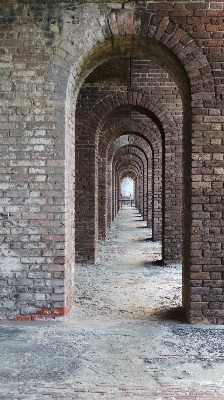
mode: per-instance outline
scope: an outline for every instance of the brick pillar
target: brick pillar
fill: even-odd
[[[107,227],[109,228],[111,227],[112,217],[113,198],[112,195],[112,165],[111,161],[110,161],[107,166]]]
[[[76,261],[80,263],[85,262],[90,263],[94,263],[97,255],[98,239],[98,173],[96,161],[97,159],[95,145],[93,142],[92,146],[77,143],[76,148],[76,191],[75,195],[76,213]]]
[[[163,222],[162,207],[162,191],[163,187],[162,176],[162,161],[161,148],[159,149],[155,149],[154,153],[153,162],[153,204],[152,227],[152,237],[153,241],[161,241],[162,239],[162,226]]]
[[[107,235],[107,212],[108,200],[107,195],[108,197],[107,182],[107,165],[106,158],[100,157],[99,160],[99,213],[98,211],[99,219],[99,238],[104,239]]]

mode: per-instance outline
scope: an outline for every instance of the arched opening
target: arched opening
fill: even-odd
[[[97,163],[95,172],[91,166],[89,173],[89,181],[93,184],[94,178],[97,189],[91,196],[95,206],[92,206],[92,224],[94,217],[95,235],[91,235],[92,260],[96,257],[98,222],[95,211],[98,207],[99,195],[101,203],[106,192],[106,179],[107,155],[105,151],[113,140],[126,130],[134,131],[138,128],[142,137],[152,144],[154,162],[152,170],[154,177],[152,181],[153,210],[154,238],[163,240],[164,258],[165,263],[181,261],[181,242],[182,228],[180,204],[182,203],[182,183],[181,179],[182,163],[182,108],[180,104],[180,95],[175,83],[166,71],[150,60],[142,60],[128,58],[128,62],[123,58],[125,71],[122,76],[126,76],[126,66],[129,66],[132,87],[129,79],[126,88],[124,81],[120,82],[122,90],[119,89],[119,107],[117,101],[117,94],[118,82],[112,90],[111,81],[105,81],[105,74],[101,77],[102,72],[108,69],[108,62],[97,67],[85,81],[78,98],[77,111],[78,127],[80,134],[77,141],[76,158],[77,165],[81,164],[83,157],[87,157],[85,151],[89,144],[92,150],[92,156]],[[154,86],[151,82],[151,78],[156,76],[165,81],[164,85],[170,101],[172,99],[171,106],[166,106],[166,98],[157,100]],[[85,201],[83,189],[86,187],[87,177],[82,176],[79,189],[75,192],[82,208]],[[138,73],[139,68],[142,72],[147,69],[147,75],[144,92],[142,92],[142,78],[138,79],[141,74]],[[84,232],[77,238],[76,245],[79,252],[83,242]],[[89,101],[92,111],[85,120],[82,104],[86,110]],[[111,60],[110,68],[116,71],[116,65],[121,68],[117,58]],[[82,220],[83,212],[78,212],[77,225],[81,225],[85,229]],[[98,183],[104,173],[104,184]],[[139,104],[136,104],[136,99],[139,95]],[[87,136],[86,132],[91,132],[91,137]],[[155,91],[152,98],[152,85]],[[160,93],[164,88],[159,85]],[[142,210],[147,209],[142,203]],[[85,260],[90,262],[90,256]],[[77,258],[78,262],[84,259]],[[109,110],[107,103],[111,104]],[[87,159],[85,166],[89,165]],[[106,217],[107,210],[103,213]],[[84,249],[82,254],[87,254]],[[171,219],[175,217],[175,222]],[[77,234],[80,229],[76,229]]]
[[[134,200],[135,187],[135,183],[133,179],[129,176],[127,176],[123,178],[121,182],[121,192],[122,198],[129,198],[133,200]]]
[[[173,152],[167,154],[167,158],[171,158],[175,170],[183,173],[183,233],[182,240],[179,236],[179,243],[183,242],[183,305],[189,319],[204,312],[201,307],[198,314],[190,311],[192,301],[190,287],[191,274],[189,266],[191,266],[191,228],[192,224],[191,215],[191,132],[192,128],[191,109],[190,80],[196,94],[206,89],[206,84],[200,79],[200,88],[195,86],[191,76],[188,78],[189,71],[193,71],[194,68],[187,56],[194,48],[197,52],[197,45],[193,42],[188,46],[186,52],[181,52],[179,47],[176,53],[175,46],[181,40],[187,40],[187,35],[177,26],[175,31],[171,30],[166,32],[165,44],[161,38],[166,28],[169,24],[168,20],[162,20],[158,31],[151,14],[143,11],[139,26],[137,23],[138,19],[134,12],[132,23],[124,29],[120,17],[114,22],[114,11],[108,18],[111,31],[106,31],[106,39],[91,48],[87,55],[83,57],[81,63],[77,64],[80,72],[78,80],[73,74],[68,92],[70,96],[68,103],[70,121],[74,120],[74,114],[71,114],[78,92],[86,77],[98,66],[109,60],[119,57],[137,57],[138,59],[151,60],[167,71],[175,82],[180,93],[183,109],[182,124],[178,123],[179,116],[170,119],[166,107],[161,109],[161,99],[156,99],[152,109],[157,111],[166,120],[162,126],[165,131],[172,132],[176,135],[176,129],[172,129],[175,125],[175,120],[181,127],[181,134],[183,134],[183,168],[174,164]],[[94,132],[99,132],[101,112],[109,114],[117,104],[140,104],[144,106],[149,105],[154,98],[145,96],[143,91],[139,94],[131,90],[127,96],[121,90],[118,97],[106,99],[100,103],[100,108],[95,114],[94,109],[88,116],[88,121],[85,126],[85,130],[88,134],[88,143],[92,150],[91,156],[93,169],[87,172],[89,177],[83,185],[83,189],[88,195],[88,186],[95,185],[96,189],[87,217],[87,226],[90,219],[95,219],[96,224],[89,230],[93,232],[94,243],[91,243],[89,257],[94,260],[97,250],[96,244],[98,217],[97,213],[98,193],[98,185],[97,187],[98,173],[96,162],[98,155],[98,140],[95,144]],[[84,161],[84,165],[88,165],[88,158],[82,145],[79,141],[83,126],[76,129],[76,159]],[[176,215],[172,202],[167,202],[167,196],[172,190],[164,194],[164,202],[169,208],[170,213]],[[203,52],[198,50],[197,55],[203,61],[199,68],[199,76],[202,72],[202,64],[206,62]],[[123,22],[126,17],[126,11],[117,11]],[[76,197],[83,201],[80,190]],[[176,223],[169,228],[170,232],[176,227]],[[163,173],[171,174],[166,168]],[[82,248],[79,255],[83,255]],[[198,106],[203,107],[201,102]],[[71,88],[75,89],[72,93]],[[86,202],[90,200],[85,198]],[[177,180],[181,179],[180,175]]]
[[[108,220],[108,209],[112,207],[112,220],[121,206],[119,206],[121,192],[120,181],[113,181],[113,164],[111,168],[111,177],[108,173],[108,154],[111,144],[125,132],[129,133],[130,140],[137,140],[137,136],[147,143],[143,148],[144,152],[152,152],[150,157],[148,153],[145,165],[142,157],[136,154],[128,157],[140,157],[141,163],[133,160],[133,169],[138,177],[139,184],[138,203],[138,208],[144,219],[149,220],[148,214],[152,214],[153,234],[154,239],[163,241],[163,259],[165,263],[177,263],[181,262],[182,236],[182,143],[183,113],[181,97],[181,92],[169,71],[170,67],[164,68],[164,59],[159,52],[156,58],[150,47],[135,53],[135,45],[131,50],[129,41],[121,38],[122,54],[118,57],[113,46],[111,56],[107,55],[106,61],[101,59],[99,63],[86,78],[80,88],[77,100],[76,119],[76,175],[78,179],[76,186],[76,252],[77,262],[94,263],[97,256],[98,238],[107,236],[107,227],[111,224]],[[118,158],[117,165],[120,172],[124,170],[126,161],[122,162],[122,158]],[[169,56],[173,63],[177,63],[176,72],[181,70],[179,63],[173,56]],[[182,85],[186,83],[186,75],[182,70]],[[151,165],[151,179],[149,179],[149,156]],[[150,213],[148,199],[151,195],[151,208]],[[137,125],[140,130],[136,136],[135,132]],[[112,190],[112,199],[108,187],[108,183]],[[162,82],[155,86],[157,80]],[[83,168],[80,174],[80,164]],[[182,92],[187,90],[182,88]]]
[[[80,24],[71,23],[69,15],[72,10],[63,4],[58,8],[66,13],[65,19],[58,17],[49,22],[54,9],[49,6],[38,21],[38,28],[32,28],[32,35],[40,28],[43,46],[31,55],[32,63],[27,59],[32,71],[28,79],[32,82],[32,76],[36,76],[36,86],[41,93],[42,100],[37,102],[34,116],[15,113],[16,121],[11,116],[7,101],[6,134],[7,142],[16,142],[12,150],[18,152],[18,145],[24,144],[21,161],[16,159],[16,175],[7,176],[9,170],[3,169],[10,184],[2,194],[2,201],[9,197],[10,205],[4,205],[4,218],[12,218],[8,213],[15,213],[18,230],[8,221],[2,220],[4,231],[11,236],[1,259],[4,274],[5,260],[9,263],[10,277],[6,283],[10,289],[4,296],[5,314],[21,317],[24,311],[31,318],[36,315],[43,315],[49,310],[54,315],[66,313],[72,304],[74,291],[74,269],[75,237],[77,258],[94,262],[97,255],[97,242],[100,227],[109,226],[116,209],[108,207],[113,201],[114,182],[111,159],[109,155],[111,143],[126,133],[136,142],[140,136],[144,142],[135,144],[135,149],[144,149],[146,160],[150,160],[150,154],[146,154],[144,141],[151,144],[152,175],[150,195],[150,182],[145,175],[146,163],[144,156],[137,150],[124,156],[123,163],[117,162],[119,178],[127,172],[127,162],[131,162],[132,174],[136,175],[140,208],[150,224],[148,197],[152,197],[152,222],[156,235],[160,228],[163,241],[163,258],[166,264],[179,258],[183,244],[183,266],[184,307],[191,321],[220,322],[223,297],[214,297],[221,292],[219,278],[223,278],[219,268],[223,263],[221,236],[223,174],[222,153],[223,137],[221,111],[221,87],[208,51],[210,42],[204,39],[195,41],[197,34],[194,28],[195,9],[188,10],[194,18],[186,17],[186,24],[178,25],[171,8],[157,9],[151,4],[128,2],[128,4],[93,6],[97,16],[93,22],[89,11],[92,5],[84,6]],[[14,97],[23,92],[24,87],[20,79],[15,78],[16,88],[7,86]],[[41,275],[41,285],[49,288],[49,292],[41,294],[43,301],[38,301],[38,287],[32,288]],[[34,232],[43,242],[38,250],[29,243],[29,235]],[[17,285],[21,271],[31,284],[21,288]],[[18,201],[18,192],[11,190],[17,179],[19,191],[27,188]],[[11,69],[24,56],[22,51],[19,57],[12,56]],[[181,228],[180,204],[183,205],[183,233]],[[55,277],[60,280],[61,292],[57,293]],[[7,159],[8,166],[14,171],[14,160]],[[37,168],[27,162],[29,154]],[[20,290],[25,291],[24,302],[20,301],[22,297]],[[11,128],[19,138],[11,136]],[[39,58],[39,70],[34,67]],[[28,41],[31,46],[33,39],[31,35]],[[37,197],[34,205],[31,195]],[[75,146],[77,167],[75,172]],[[87,99],[83,107],[82,97]],[[18,45],[23,45],[18,36]],[[25,186],[21,185],[25,176]]]

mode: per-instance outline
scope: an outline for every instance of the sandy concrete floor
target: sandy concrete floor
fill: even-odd
[[[76,265],[76,302],[69,315],[54,322],[15,323],[0,321],[0,399],[109,399],[152,399],[159,400],[210,399],[224,399],[224,326],[192,326],[181,322],[181,265],[163,266],[157,261],[161,259],[161,245],[151,241],[151,232],[146,227],[136,209],[127,207],[120,212],[105,242],[100,242],[98,259],[95,265]]]

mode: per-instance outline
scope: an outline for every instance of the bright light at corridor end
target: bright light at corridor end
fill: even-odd
[[[122,197],[131,196],[132,200],[134,197],[134,183],[133,179],[129,177],[125,177],[122,181],[121,186],[121,191]]]

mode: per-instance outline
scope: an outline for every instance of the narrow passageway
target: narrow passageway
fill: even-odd
[[[161,256],[161,242],[151,242],[151,229],[148,229],[137,209],[126,204],[119,212],[105,241],[100,241],[98,258],[95,265],[76,265],[76,302],[70,316],[83,320],[94,318],[95,320],[123,318],[136,319],[149,319],[156,316],[163,315],[163,313],[181,305],[181,265],[165,266],[160,264]]]

